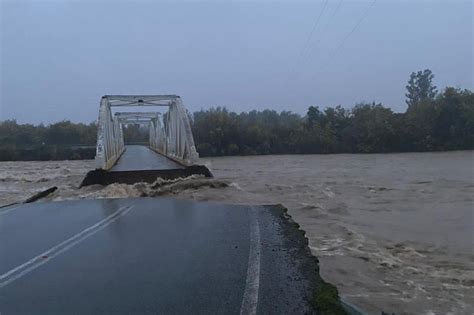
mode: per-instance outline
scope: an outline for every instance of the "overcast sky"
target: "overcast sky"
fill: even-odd
[[[473,89],[473,1],[395,1],[379,0],[371,7],[371,1],[333,0],[306,2],[278,2],[258,1],[246,2],[208,1],[204,2],[82,1],[1,1],[1,35],[0,120],[16,118],[19,122],[48,123],[64,119],[87,122],[96,120],[100,96],[106,94],[179,94],[190,111],[221,105],[236,111],[270,108],[277,110],[289,110],[303,115],[309,105],[330,106],[341,104],[348,108],[361,101],[377,101],[398,111],[407,109],[404,101],[405,85],[411,72],[428,68],[433,70],[437,87],[453,86]]]

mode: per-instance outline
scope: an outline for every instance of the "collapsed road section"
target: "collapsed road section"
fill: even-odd
[[[141,313],[157,313],[288,314],[343,314],[335,288],[320,279],[317,259],[311,255],[304,234],[280,206],[243,206],[196,202],[166,198],[129,198],[124,199],[87,200],[17,205],[0,214],[0,239],[7,240],[0,243],[0,312],[6,314],[29,313],[82,313],[87,314],[110,313],[118,314]]]

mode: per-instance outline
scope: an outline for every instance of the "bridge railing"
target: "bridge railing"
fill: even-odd
[[[191,165],[199,157],[195,146],[188,114],[184,107],[180,98],[177,98],[171,103],[168,111],[165,116],[164,127],[164,150],[159,152],[184,164]]]
[[[98,124],[98,133],[97,138],[96,155],[95,159],[97,167],[103,169],[108,170],[113,166],[124,151],[124,145],[122,125],[120,123],[118,117],[113,117],[109,103],[106,97],[103,97],[100,104]]]
[[[162,117],[158,117],[151,120],[149,126],[149,144],[150,148],[157,152],[165,155],[167,146],[166,145],[167,140],[166,137],[166,132],[164,128],[162,119],[159,119]]]

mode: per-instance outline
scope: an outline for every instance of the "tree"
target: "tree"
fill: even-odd
[[[437,93],[436,86],[433,85],[432,81],[434,77],[430,69],[425,69],[424,71],[412,72],[407,86],[406,85],[407,93],[404,95],[407,97],[406,102],[409,109],[416,105],[420,102],[426,100],[433,100]]]
[[[319,107],[317,106],[311,106],[308,108],[307,115],[307,123],[310,128],[315,126],[321,119],[323,115],[319,109]]]
[[[467,90],[462,90],[451,87],[447,87],[436,99],[435,108],[437,114],[433,122],[433,136],[438,149],[444,150],[461,149],[471,149],[474,142],[474,93]]]
[[[393,113],[391,109],[385,107],[381,104],[377,104],[373,103],[361,103],[356,105],[352,110],[351,122],[352,126],[353,138],[356,144],[356,148],[357,152],[362,152],[366,153],[373,152],[388,152],[392,151],[390,144],[394,142],[395,131],[393,125]]]

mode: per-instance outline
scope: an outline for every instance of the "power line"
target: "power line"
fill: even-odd
[[[300,61],[309,45],[311,41],[313,35],[317,27],[326,8],[329,1],[330,0],[326,0],[321,11],[317,18],[309,35],[303,48],[300,52],[299,56],[298,56],[296,64],[293,68],[291,72],[291,73],[294,72],[295,68],[299,65]]]
[[[340,0],[337,6],[333,12],[333,13],[324,27],[321,32],[318,40],[312,48],[312,50],[315,50],[318,46],[318,45],[322,40],[324,34],[327,30],[332,20],[335,16],[336,14],[339,10],[342,4],[343,0]],[[310,49],[308,56],[311,55],[311,51]]]
[[[374,0],[365,11],[361,17],[351,30],[343,39],[330,56],[327,62],[321,66],[319,70],[323,69],[325,67],[324,66],[328,65],[330,61],[332,61],[339,51],[343,46],[348,39],[357,29],[361,24],[363,21],[367,16],[370,10],[375,4],[377,0]]]

